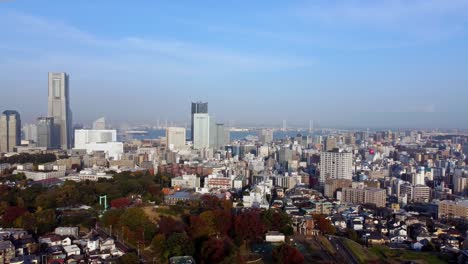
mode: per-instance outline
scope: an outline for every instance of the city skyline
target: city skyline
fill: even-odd
[[[168,264],[223,263],[307,264],[312,263],[468,263],[468,22],[468,0],[407,0],[188,1],[0,1],[0,225],[0,263],[98,263],[121,264],[163,263]]]
[[[87,4],[57,2],[53,7],[22,1],[0,3],[0,20],[5,41],[0,45],[0,77],[3,89],[0,104],[2,110],[17,109],[25,122],[33,122],[38,117],[47,115],[46,73],[54,71],[70,73],[70,99],[76,123],[88,123],[102,116],[114,123],[134,122],[155,124],[157,120],[171,120],[179,124],[190,123],[190,102],[203,101],[210,103],[210,115],[227,124],[231,121],[240,126],[264,125],[281,127],[283,119],[290,126],[308,127],[309,119],[324,127],[468,128],[468,107],[464,100],[468,95],[468,81],[463,71],[467,67],[466,32],[468,1],[415,1],[409,4],[398,1],[383,1],[373,4],[362,2],[306,2],[266,4],[262,3],[211,5],[217,12],[204,12],[199,4],[155,3],[144,6],[125,4],[109,5],[103,1],[92,8]],[[125,17],[126,12],[142,14],[122,21],[100,15],[101,8],[108,8],[117,17]],[[65,16],[61,11],[63,4],[72,11]],[[86,20],[81,14],[87,12]]]

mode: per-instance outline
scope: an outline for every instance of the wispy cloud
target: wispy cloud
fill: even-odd
[[[196,71],[206,66],[214,71],[224,69],[243,71],[268,71],[304,67],[314,63],[312,59],[305,60],[294,56],[277,56],[273,54],[262,55],[230,50],[225,47],[213,47],[184,41],[153,39],[144,37],[126,36],[114,39],[102,37],[82,30],[66,23],[29,15],[14,12],[10,12],[0,18],[0,24],[15,30],[14,35],[22,34],[23,38],[39,39],[47,41],[47,47],[44,48],[45,54],[50,53],[56,50],[64,53],[68,51],[72,54],[77,50],[67,50],[68,46],[78,47],[78,51],[82,54],[88,51],[104,54],[114,51],[118,54],[124,53],[127,58],[132,55],[136,58],[152,58],[153,62],[174,60],[184,67],[194,66]],[[35,48],[33,43],[27,43],[28,48]],[[62,40],[57,43],[53,40]]]
[[[448,38],[456,35],[465,33],[466,24],[468,21],[468,1],[464,0],[389,0],[373,1],[351,0],[349,1],[309,1],[299,7],[294,8],[292,12],[294,16],[301,18],[306,23],[317,25],[331,29],[345,30],[372,31],[376,33],[389,33],[400,34],[399,36],[406,40],[406,45],[416,42],[435,41]]]

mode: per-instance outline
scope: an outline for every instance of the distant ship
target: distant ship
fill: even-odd
[[[128,134],[139,135],[144,135],[148,134],[148,131],[138,130],[132,130],[131,131],[127,131],[124,133]]]

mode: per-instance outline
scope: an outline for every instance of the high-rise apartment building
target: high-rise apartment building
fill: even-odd
[[[166,130],[166,135],[167,147],[172,150],[173,149],[177,150],[184,147],[186,143],[186,132],[185,128],[181,127],[168,127]]]
[[[191,107],[191,140],[194,141],[194,124],[195,120],[194,115],[197,114],[208,114],[208,103],[206,102],[192,102]]]
[[[208,114],[204,113],[197,113],[193,115],[194,122],[193,120],[194,125],[193,136],[193,145],[194,149],[210,148],[210,117]]]
[[[37,120],[37,146],[49,149],[58,147],[59,145],[59,141],[58,143],[57,137],[54,137],[54,119],[51,117],[39,117]]]
[[[21,121],[19,113],[17,111],[7,110],[2,113],[0,117],[0,152],[13,152],[16,146],[20,145],[21,141]]]
[[[353,159],[352,153],[342,152],[337,150],[337,151],[322,152],[320,158],[320,183],[322,187],[327,179],[347,179],[352,180],[352,157]]]
[[[69,74],[63,73],[48,73],[48,116],[54,118],[54,130],[57,130],[54,134],[60,144],[60,148],[65,149],[70,149],[72,146],[72,115],[69,102]]]
[[[224,124],[220,123],[214,123],[214,120],[211,120],[213,124],[212,123],[211,130],[212,128],[212,133],[210,133],[210,147],[212,147],[217,150],[218,149],[220,149],[229,144],[230,139],[229,130],[227,129],[226,128]]]
[[[459,195],[464,195],[468,190],[468,175],[454,175],[453,178],[453,193]]]

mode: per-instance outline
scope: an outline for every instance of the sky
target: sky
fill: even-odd
[[[238,125],[268,125],[281,127],[284,119],[290,125],[308,126],[310,120],[321,126],[351,127],[452,128],[468,128],[468,0],[405,0],[357,1],[353,0],[275,1],[121,1],[117,0],[43,1],[0,0],[0,110],[17,109],[26,123],[47,114],[47,72],[62,71],[70,74],[70,99],[74,122],[87,123],[102,116],[114,122],[145,123],[168,120],[181,124],[189,121],[191,101],[209,101],[209,113],[218,121]]]

